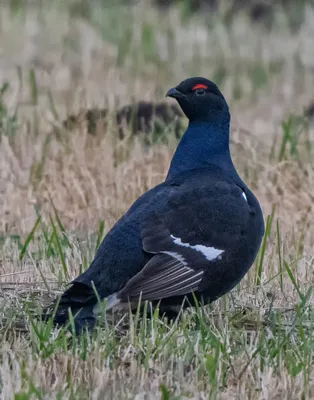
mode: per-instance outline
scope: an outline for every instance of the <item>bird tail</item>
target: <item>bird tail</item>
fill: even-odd
[[[93,290],[93,289],[86,285],[79,283],[74,283],[71,287],[64,292],[62,296],[58,299],[49,307],[43,310],[42,315],[42,319],[46,321],[51,318],[55,326],[64,326],[68,325],[71,330],[71,322],[73,316],[75,332],[78,333],[85,329],[92,329],[95,325],[96,320],[94,313],[94,309],[97,299]]]

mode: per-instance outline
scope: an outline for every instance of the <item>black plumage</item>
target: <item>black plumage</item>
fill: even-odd
[[[189,126],[174,155],[165,181],[142,195],[118,221],[103,240],[89,269],[73,281],[70,288],[62,295],[54,322],[62,325],[68,320],[68,311],[78,315],[75,321],[77,330],[95,325],[98,304],[95,288],[100,299],[106,299],[108,309],[119,306],[137,305],[139,300],[148,300],[155,304],[160,301],[161,310],[172,312],[187,299],[185,305],[192,304],[194,296],[206,303],[212,302],[229,291],[241,280],[253,263],[259,248],[264,231],[263,217],[258,201],[239,176],[233,164],[229,149],[229,133],[230,117],[227,103],[215,84],[203,78],[190,78],[169,91],[168,96],[176,98],[184,113],[189,119]]]

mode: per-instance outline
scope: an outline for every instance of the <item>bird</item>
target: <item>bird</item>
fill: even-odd
[[[166,96],[175,99],[188,119],[188,126],[174,153],[168,172],[164,181],[141,195],[115,224],[103,239],[89,268],[73,280],[59,299],[53,315],[53,323],[60,326],[68,324],[70,311],[74,317],[75,331],[80,332],[93,329],[96,324],[100,303],[104,304],[107,310],[136,308],[139,303],[150,302],[153,308],[158,306],[160,313],[174,317],[182,307],[193,307],[196,300],[205,305],[216,300],[230,291],[239,283],[253,264],[259,250],[264,233],[264,220],[261,207],[256,197],[240,177],[233,163],[229,149],[230,115],[227,102],[216,84],[204,77],[193,77],[185,80],[167,92]]]

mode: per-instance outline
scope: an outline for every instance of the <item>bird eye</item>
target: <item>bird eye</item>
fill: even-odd
[[[203,89],[198,89],[196,90],[195,91],[196,95],[204,95],[205,94],[205,90]]]

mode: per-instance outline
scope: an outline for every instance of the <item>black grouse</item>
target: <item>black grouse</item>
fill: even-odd
[[[78,332],[84,327],[93,328],[97,317],[97,297],[106,300],[107,308],[137,306],[139,299],[159,304],[161,312],[175,312],[184,302],[184,306],[194,305],[195,297],[205,303],[210,303],[230,291],[245,275],[255,260],[264,232],[264,223],[261,208],[255,196],[238,175],[231,158],[229,147],[230,116],[227,102],[215,84],[203,77],[195,77],[186,80],[168,91],[167,96],[175,98],[189,120],[189,125],[175,152],[165,181],[143,194],[117,222],[103,240],[90,267],[73,281],[70,286],[61,297],[54,319],[55,324],[65,324],[68,320],[69,308],[75,317],[75,325]]]

